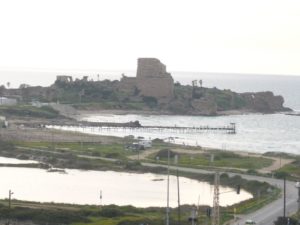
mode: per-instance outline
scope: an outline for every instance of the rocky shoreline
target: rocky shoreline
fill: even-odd
[[[190,116],[206,116],[208,115],[196,114],[180,114],[168,111],[164,111],[138,110],[131,110],[113,109],[115,110],[109,109],[100,109],[94,108],[96,109],[82,110],[77,110],[77,113],[73,118],[79,121],[88,116],[105,115],[131,115],[129,114],[138,115],[143,115],[147,116],[154,115],[169,115]],[[248,110],[244,109],[242,110],[234,110],[220,111],[215,115],[213,116],[222,116],[239,115],[243,115],[262,114],[274,114],[272,113],[268,113],[256,112],[252,110]],[[298,116],[292,113],[285,113],[286,116],[287,115],[291,115]],[[285,112],[279,111],[277,112],[273,112],[276,113],[283,113]]]

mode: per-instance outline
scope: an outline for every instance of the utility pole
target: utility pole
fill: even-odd
[[[85,90],[83,89],[78,93],[79,97],[79,101],[80,105],[82,101],[82,96],[85,95]]]
[[[14,193],[10,190],[9,191],[9,209],[11,209],[11,197]]]
[[[51,136],[52,148],[52,150],[55,150],[54,139],[54,126],[52,122]]]
[[[300,210],[300,182],[297,182],[295,186],[298,190],[298,201],[297,199],[298,205],[298,210]]]
[[[219,193],[220,195],[219,190],[219,174],[217,171],[215,174],[214,191],[213,209],[213,218],[212,225],[219,225],[219,216],[220,218],[219,209]]]
[[[284,200],[283,198],[284,202],[282,203],[284,203],[283,210],[283,216],[285,220],[286,216],[286,177],[284,177]]]
[[[167,201],[166,216],[166,225],[169,225],[169,177],[170,167],[169,169],[170,165],[170,150],[168,147],[168,160],[167,175]]]
[[[192,83],[192,98],[196,97],[195,96],[196,89],[197,87],[197,80],[193,80]]]
[[[181,223],[181,218],[180,203],[180,192],[179,177],[178,162],[178,155],[176,155],[176,162],[175,162],[177,165],[177,186],[178,202],[178,225],[182,224]]]
[[[196,223],[198,220],[197,216],[196,207],[193,207],[192,210],[191,215],[188,220],[189,220],[190,223],[191,221],[191,225],[196,225]]]
[[[102,190],[100,190],[100,209],[102,206]]]

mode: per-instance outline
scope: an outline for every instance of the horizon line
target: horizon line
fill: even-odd
[[[63,73],[67,72],[72,73],[78,73],[91,72],[98,73],[102,71],[103,72],[121,72],[119,73],[126,72],[136,72],[136,69],[97,69],[93,68],[89,69],[68,69],[64,68],[64,69],[53,68],[27,67],[14,68],[8,67],[0,67],[0,73],[1,71],[14,72],[35,72],[54,73],[58,73],[57,75],[64,75],[59,73]],[[285,76],[296,77],[300,77],[300,72],[299,74],[285,73],[287,74],[271,73],[262,73],[240,72],[225,72],[205,71],[199,72],[201,71],[181,70],[168,70],[168,72],[173,73],[192,73],[197,74],[195,73],[208,74],[216,74],[237,75],[248,75],[269,76]]]

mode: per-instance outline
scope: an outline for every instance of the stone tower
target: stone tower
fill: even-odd
[[[138,58],[137,78],[137,87],[140,91],[140,95],[154,97],[158,99],[165,98],[169,99],[173,97],[174,82],[171,74],[166,72],[166,66],[159,61],[158,59],[154,58]]]

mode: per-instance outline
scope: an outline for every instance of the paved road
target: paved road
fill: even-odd
[[[276,220],[278,216],[283,216],[283,196],[281,198],[267,205],[261,209],[252,213],[245,215],[240,215],[237,221],[230,223],[233,225],[243,225],[247,219],[251,219],[256,221],[257,225],[274,225],[274,221]],[[297,203],[298,196],[298,192],[295,187],[295,183],[287,181],[286,184],[286,214],[288,215],[292,214],[296,212],[298,208],[298,201]],[[245,179],[250,180],[255,180],[263,182],[267,182],[272,185],[276,186],[281,189],[283,194],[283,181],[281,180],[270,178],[249,175],[230,173],[227,172],[228,175],[231,176],[239,175]],[[200,169],[187,168],[179,167],[179,171],[197,173],[214,173],[213,171],[209,171]],[[159,166],[164,167],[168,166],[149,163],[142,163],[142,165],[151,167],[155,167]],[[170,165],[170,169],[175,170],[178,168]]]

